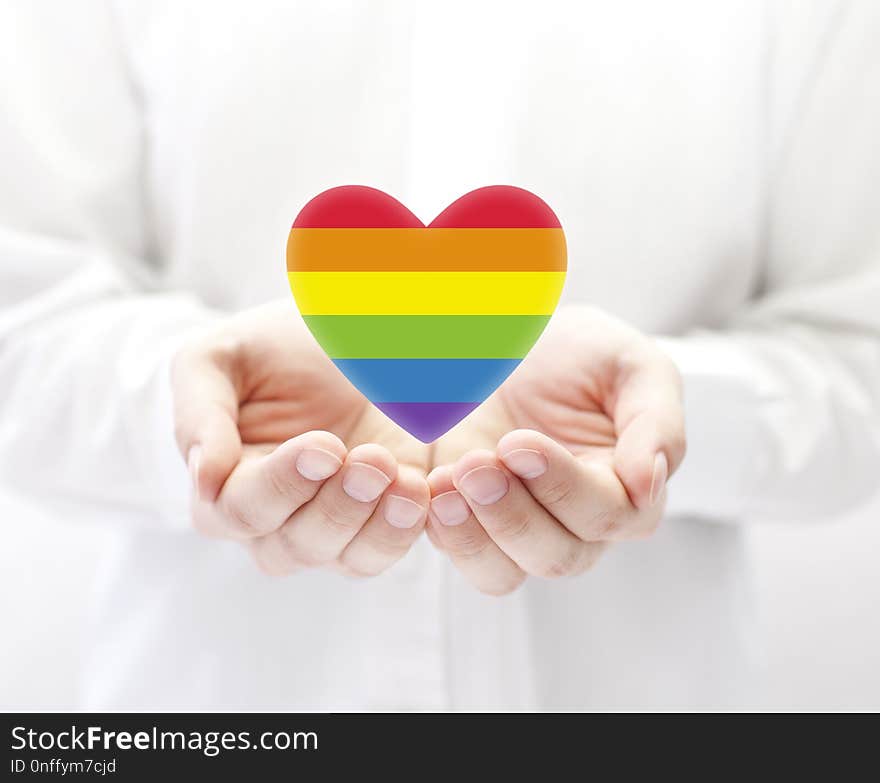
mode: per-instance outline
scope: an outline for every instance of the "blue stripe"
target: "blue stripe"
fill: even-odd
[[[333,362],[359,390],[372,402],[481,402],[497,388],[519,363],[520,359],[338,359]]]

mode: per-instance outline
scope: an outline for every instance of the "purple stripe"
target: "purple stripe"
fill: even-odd
[[[476,402],[384,402],[375,404],[378,409],[415,437],[425,443],[431,443],[450,429],[482,403]]]

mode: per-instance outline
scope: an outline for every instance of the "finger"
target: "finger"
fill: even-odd
[[[686,439],[680,375],[673,362],[656,349],[634,353],[626,361],[621,372],[613,414],[617,436],[614,458],[614,467],[624,484],[634,504],[642,510],[661,501],[667,478],[674,473],[685,456]]]
[[[571,532],[583,541],[617,540],[643,538],[651,534],[659,523],[661,504],[641,511],[632,504],[620,479],[609,464],[597,461],[580,460],[564,447],[542,433],[530,430],[517,430],[501,437],[496,450],[500,461],[523,482],[534,499]]]
[[[525,579],[526,573],[499,548],[473,515],[469,506],[454,486],[450,466],[441,466],[433,470],[427,477],[432,496],[428,528],[438,547],[447,553],[453,563],[469,583],[482,592],[491,595],[505,595],[516,589]]]
[[[265,455],[245,458],[235,468],[225,483],[216,503],[196,503],[193,507],[194,522],[200,531],[210,535],[241,539],[264,535],[278,528],[298,509],[315,496],[325,480],[341,470],[347,451],[343,443],[336,435],[321,431],[313,431],[290,439]]]
[[[457,461],[452,472],[454,486],[464,497],[476,518],[499,547],[503,551],[527,573],[550,578],[578,573],[590,567],[598,555],[602,545],[582,541],[562,525],[541,505],[537,502],[522,482],[501,463],[493,452],[482,450],[469,452]]]
[[[192,347],[179,350],[172,364],[171,381],[174,401],[175,435],[178,446],[190,470],[196,497],[208,502],[216,498],[223,484],[241,457],[242,446],[237,423],[239,398],[229,370],[231,358],[228,352],[212,352],[206,349]]]
[[[345,548],[372,515],[383,493],[397,476],[398,466],[393,456],[383,447],[373,444],[362,444],[349,451],[341,470],[324,482],[315,497],[291,515],[280,528],[266,536],[255,540],[252,545],[252,551],[259,564],[269,573],[289,573],[299,568],[325,565],[337,559]]]
[[[445,552],[445,549],[435,530],[435,526],[431,525],[431,513],[429,507],[429,513],[425,528],[425,533],[429,540],[436,549],[441,552]]]
[[[430,491],[422,473],[412,466],[400,466],[396,479],[385,492],[378,506],[366,523],[345,548],[340,556],[340,563],[348,573],[357,576],[374,576],[386,570],[406,553],[424,529],[430,498]]]

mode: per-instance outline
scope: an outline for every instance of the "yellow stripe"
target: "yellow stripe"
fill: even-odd
[[[561,294],[565,272],[288,272],[289,281],[301,315],[345,314],[350,315],[448,315],[471,314],[500,315],[504,314],[537,315],[551,315]]]

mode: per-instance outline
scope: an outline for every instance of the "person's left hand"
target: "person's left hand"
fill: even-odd
[[[427,532],[435,545],[446,552],[472,585],[489,594],[504,594],[516,588],[528,574],[551,578],[578,573],[591,567],[609,541],[646,537],[655,530],[662,514],[667,479],[677,468],[686,452],[680,377],[673,363],[648,336],[596,310],[585,308],[559,312],[531,353],[504,385],[472,415],[436,443],[429,480],[432,496]]]

